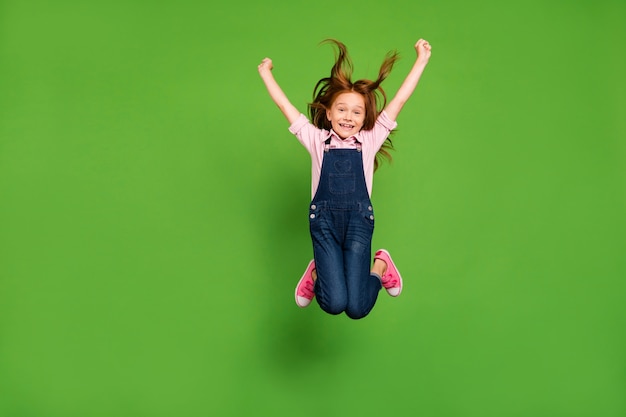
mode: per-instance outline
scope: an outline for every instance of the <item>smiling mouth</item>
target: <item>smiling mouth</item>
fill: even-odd
[[[354,128],[354,125],[344,124],[339,124],[339,126],[345,129],[350,130]]]

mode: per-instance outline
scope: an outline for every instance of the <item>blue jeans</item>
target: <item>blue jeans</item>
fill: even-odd
[[[350,206],[339,207],[329,202],[319,201],[310,210],[310,227],[313,245],[317,276],[315,291],[317,301],[323,310],[331,314],[339,314],[345,311],[346,315],[354,320],[367,316],[374,305],[381,287],[381,281],[379,276],[370,272],[371,260],[371,242],[374,226],[372,206],[368,201],[358,202]]]

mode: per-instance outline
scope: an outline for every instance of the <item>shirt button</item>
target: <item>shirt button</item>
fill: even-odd
[[[315,217],[315,214],[311,214],[310,217],[312,219],[316,218]]]
[[[372,215],[370,215],[370,220],[374,220],[374,216]]]
[[[368,206],[368,210],[371,211],[372,211],[372,206],[370,206],[372,205]]]
[[[316,209],[316,205],[314,203],[312,206],[311,204],[311,209],[315,210]]]

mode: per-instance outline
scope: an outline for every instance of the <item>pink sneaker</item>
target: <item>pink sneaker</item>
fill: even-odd
[[[315,296],[314,291],[314,281],[312,276],[312,272],[315,268],[315,264],[314,260],[311,260],[308,265],[303,275],[297,285],[295,291],[295,299],[296,303],[299,307],[304,308],[308,306],[311,302]]]
[[[383,261],[387,264],[387,268],[385,272],[382,277],[382,284],[384,288],[385,288],[389,295],[396,297],[401,293],[403,284],[402,279],[393,261],[390,256],[389,252],[384,249],[381,249],[376,252],[374,259],[379,259]]]

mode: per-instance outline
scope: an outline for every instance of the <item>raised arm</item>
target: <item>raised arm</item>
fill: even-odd
[[[299,117],[300,113],[298,109],[292,105],[276,81],[271,71],[273,67],[271,59],[265,58],[258,67],[259,73],[272,99],[287,119],[290,124],[294,122]]]
[[[417,56],[416,60],[411,70],[400,87],[396,94],[386,107],[385,111],[391,120],[396,120],[399,113],[412,94],[429,60],[431,53],[431,46],[427,41],[420,39],[415,45]]]

